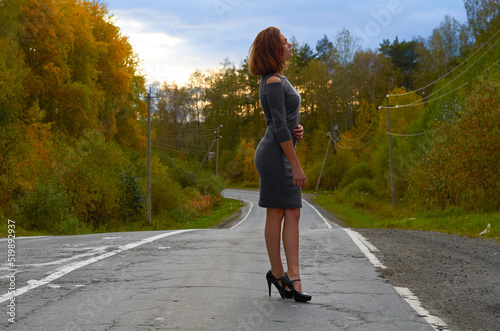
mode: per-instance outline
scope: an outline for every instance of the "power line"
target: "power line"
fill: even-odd
[[[207,152],[206,151],[190,149],[188,148],[183,150],[181,149],[175,148],[161,144],[159,144],[161,143],[156,141],[152,144],[157,148],[159,148],[168,151],[182,153],[186,153],[194,155],[203,155]]]
[[[404,105],[388,106],[380,106],[380,108],[385,108],[394,109],[412,107],[417,106],[424,105],[432,101],[438,100],[446,96],[455,92],[460,89],[464,86],[470,83],[471,82],[467,82],[451,91],[448,92],[438,97],[418,103],[412,103]]]
[[[377,135],[375,134],[374,136],[365,143],[363,145],[351,147],[344,144],[343,146],[339,143],[337,143],[338,146],[343,149],[360,149],[364,147],[370,143]]]
[[[374,136],[365,143],[363,145],[355,146],[348,146],[345,144],[344,143],[342,147],[342,141],[337,139],[335,142],[336,142],[336,145],[343,149],[359,149],[364,147],[367,145],[375,138],[376,134]],[[345,138],[345,137],[337,126],[336,125],[333,129],[339,132],[339,134],[347,140],[350,141],[356,141],[360,139],[353,139],[353,140]],[[367,133],[369,128],[368,128],[363,135],[363,136]],[[371,125],[373,122],[370,125],[371,128]]]
[[[445,88],[457,79],[471,68],[485,55],[499,42],[500,42],[500,37],[492,46],[467,68],[446,84],[437,90],[432,92],[432,93],[425,97],[420,100],[422,100],[426,99],[437,93]],[[488,67],[487,71],[489,69]]]
[[[409,104],[403,105],[389,106],[388,108],[390,109],[403,108],[424,105],[432,101],[435,101],[455,92],[471,82],[475,79],[482,75],[487,71],[497,64],[500,60],[498,60],[495,62],[490,66],[478,75],[473,78],[469,81],[464,83],[458,87],[438,97],[424,101],[421,101],[426,98],[421,99]],[[440,89],[426,97],[427,98],[434,94],[438,92],[448,85],[457,78],[460,76],[457,76],[457,77],[444,86]],[[387,108],[386,106],[379,106],[379,109],[383,108]],[[464,72],[470,68],[471,67],[467,68]]]
[[[427,101],[419,104],[410,104],[406,106],[416,106],[424,104],[428,102],[436,100],[441,98],[456,91],[466,85],[470,83],[472,80],[477,78],[482,75],[487,71],[497,64],[500,60],[497,60],[480,74],[469,81],[465,83],[453,90],[441,96]],[[434,129],[436,130],[432,130],[424,132],[413,134],[399,134],[388,132],[386,133],[392,136],[409,137],[418,136],[432,133],[438,131],[438,129]],[[398,106],[395,107],[387,107],[390,108],[398,108]],[[379,109],[381,108],[380,106]]]
[[[438,129],[434,130],[419,133],[413,134],[399,134],[387,132],[387,134],[391,135],[392,136],[408,137],[424,135],[427,134],[437,131],[437,130]]]
[[[203,135],[190,135],[193,137],[210,137],[214,135],[217,135],[217,131],[212,132],[214,133]]]
[[[178,128],[168,129],[168,132],[171,133],[191,133],[195,132],[196,133],[201,132],[199,133],[206,132],[212,132],[210,131],[216,132],[217,128],[218,127],[212,128],[203,128],[199,127],[201,128]]]
[[[336,125],[334,129],[338,131],[341,137],[342,136],[345,140],[350,141],[356,141],[361,139],[369,130],[374,122],[375,121],[371,121],[370,125],[369,126],[366,130],[362,135],[358,137],[353,139],[348,139],[350,138],[345,137],[339,129]]]
[[[203,139],[208,140],[212,140],[207,138],[212,137],[218,133],[216,132],[215,132],[211,134],[204,135],[186,134],[186,135],[171,133],[173,134],[162,134],[157,136],[156,140],[169,141],[176,141],[180,139],[191,139],[191,140],[195,139],[198,141],[203,141]]]
[[[484,43],[472,54],[465,60],[459,64],[450,71],[436,80],[423,87],[419,88],[419,89],[403,93],[395,94],[390,94],[389,96],[391,97],[408,95],[409,94],[415,93],[424,89],[434,84],[443,79],[449,75],[465,63],[470,59],[480,50],[488,43],[499,33],[500,33],[500,28],[492,37]],[[479,58],[479,59],[483,57],[491,48],[491,47],[484,53]],[[494,46],[500,39],[493,45]]]

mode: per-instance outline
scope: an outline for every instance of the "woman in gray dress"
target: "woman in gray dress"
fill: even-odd
[[[259,206],[267,208],[265,231],[265,240],[271,266],[271,270],[266,274],[270,296],[271,294],[271,283],[275,285],[283,299],[287,297],[303,302],[311,299],[310,295],[302,292],[299,268],[299,228],[300,210],[302,206],[301,189],[306,186],[306,178],[295,152],[295,144],[303,138],[303,128],[299,125],[301,96],[283,74],[288,60],[292,58],[292,46],[277,27],[269,27],[258,34],[251,47],[248,62],[250,74],[261,76],[259,93],[262,108],[266,118],[267,130],[256,150],[255,157],[255,164],[260,177],[260,189]],[[283,241],[288,271],[284,272],[281,256],[281,232]]]

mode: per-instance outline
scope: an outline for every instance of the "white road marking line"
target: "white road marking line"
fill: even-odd
[[[359,247],[362,252],[375,267],[379,268],[386,269],[386,268],[375,256],[372,252],[378,252],[378,249],[365,238],[360,234],[350,229],[342,228],[351,238],[355,244]],[[317,213],[327,226],[329,229],[333,229],[331,225],[325,217],[311,204],[305,200],[303,200],[306,204],[310,206]]]
[[[70,257],[61,259],[59,260],[51,261],[43,263],[27,264],[22,264],[16,266],[18,267],[39,267],[58,264],[63,264],[70,261],[83,258],[84,257],[93,256],[102,253],[104,253],[109,246],[101,246],[103,247],[89,248],[87,249],[91,252],[74,255]]]
[[[328,229],[332,229],[332,227],[328,220],[311,204],[305,200],[303,198],[303,202],[304,202],[314,210],[320,217],[324,222],[328,228]]]
[[[431,325],[436,331],[448,331],[446,323],[439,318],[430,314],[425,308],[423,308],[418,298],[407,288],[393,286],[397,293],[416,311],[418,315],[425,319],[427,323]],[[363,253],[375,267],[386,269],[386,268],[371,252],[378,252],[378,249],[359,233],[350,229],[344,228],[346,232],[351,238],[356,245],[360,248]]]
[[[397,292],[413,309],[431,325],[434,329],[440,331],[444,331],[448,330],[447,325],[444,321],[437,317],[432,315],[423,307],[422,307],[421,303],[418,298],[408,288],[398,287],[394,287]]]
[[[370,246],[366,244],[367,240],[363,237],[361,235],[361,239],[358,235],[356,235],[357,232],[347,228],[343,228],[343,229],[351,238],[355,244],[359,247],[362,252],[374,266],[378,268],[387,269],[387,267],[380,262],[370,250]],[[371,244],[369,245],[374,248],[376,247]]]
[[[377,248],[370,242],[361,234],[358,232],[351,230],[360,240],[370,251],[371,252],[379,252],[378,248]]]
[[[23,294],[37,287],[48,284],[57,279],[73,271],[96,262],[134,248],[166,237],[186,232],[193,231],[197,229],[190,229],[186,230],[180,230],[166,233],[143,239],[139,241],[122,246],[115,250],[89,259],[84,261],[76,262],[68,265],[40,280],[31,280],[28,285],[17,289],[13,292],[4,294],[0,297],[0,303],[1,303]]]
[[[396,291],[417,313],[420,316],[437,331],[449,331],[445,322],[439,318],[430,314],[425,308],[423,308],[417,296],[416,296],[407,288],[393,286]],[[353,241],[360,249],[363,253],[374,266],[379,268],[386,269],[386,268],[371,252],[378,252],[378,249],[359,233],[348,228],[344,228],[344,231],[350,236]]]
[[[250,204],[250,207],[248,212],[246,216],[239,222],[235,225],[230,228],[230,230],[234,229],[235,228],[246,220],[250,214],[250,213],[253,208],[253,203],[251,201],[245,200],[240,199],[240,201],[242,201],[246,202]]]

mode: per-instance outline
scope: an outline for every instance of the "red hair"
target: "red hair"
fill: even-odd
[[[286,66],[286,61],[284,60],[283,43],[281,36],[281,31],[276,27],[269,27],[258,33],[250,48],[249,56],[247,61],[251,75],[263,75],[275,73],[282,71]]]

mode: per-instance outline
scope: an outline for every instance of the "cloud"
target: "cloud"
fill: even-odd
[[[178,49],[185,49],[190,41],[167,31],[172,30],[176,30],[180,24],[180,20],[164,13],[154,12],[150,10],[141,9],[139,10],[126,10],[114,11],[115,19],[115,23],[128,38],[135,52],[141,60],[141,71],[147,78],[149,84],[156,80],[161,82],[168,81],[170,82],[175,81],[180,84],[184,84],[192,71],[192,68],[188,65],[183,63],[179,57]]]
[[[137,54],[143,61],[143,72],[147,75],[148,83],[157,80],[161,82],[174,80],[180,84],[184,84],[195,69],[203,71],[215,68],[227,57],[237,65],[246,58],[251,43],[259,31],[271,25],[278,26],[288,38],[295,37],[299,44],[308,43],[312,48],[326,34],[332,41],[341,29],[348,28],[354,36],[359,37],[363,48],[377,48],[384,39],[393,40],[397,35],[400,40],[409,40],[414,36],[428,37],[444,18],[446,13],[462,22],[465,15],[462,0],[445,0],[439,2],[428,0],[374,0],[340,1],[309,0],[305,3],[299,0],[207,0],[171,1],[149,0],[145,2],[139,2],[128,0],[108,0],[110,11],[117,18],[116,23],[130,40]],[[387,14],[394,6],[400,9],[391,13],[390,18]]]

